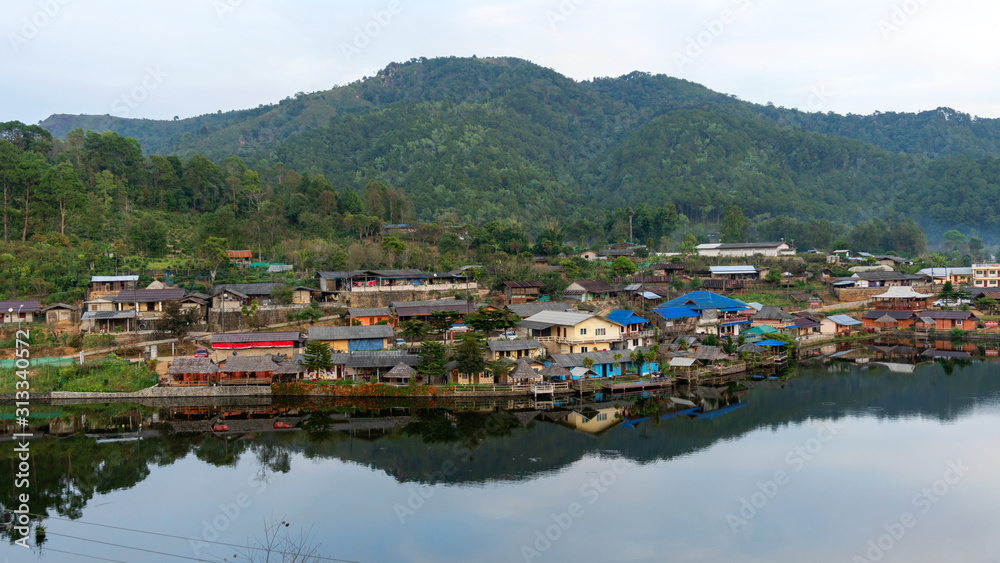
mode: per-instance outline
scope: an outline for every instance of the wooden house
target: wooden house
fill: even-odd
[[[355,325],[368,326],[380,324],[388,324],[392,327],[392,313],[389,307],[377,307],[375,308],[348,308],[348,316],[351,325]]]
[[[230,265],[241,268],[247,268],[251,266],[252,258],[252,252],[249,250],[226,250],[226,252]]]
[[[858,327],[863,324],[863,322],[846,315],[841,314],[839,315],[833,315],[826,317],[826,320],[833,323],[834,325],[833,333],[837,336],[845,336],[849,335]]]
[[[169,365],[164,377],[159,380],[162,385],[179,386],[205,386],[219,380],[219,367],[207,357],[175,357]]]
[[[212,309],[220,310],[225,302],[225,310],[238,311],[244,305],[248,306],[255,300],[259,306],[271,306],[271,293],[284,284],[277,283],[247,283],[245,284],[219,284],[214,286],[212,296]]]
[[[165,307],[168,302],[179,301],[185,296],[185,290],[178,288],[171,289],[156,289],[124,290],[119,292],[112,301],[117,311],[137,310],[140,322],[161,319],[164,314]]]
[[[507,304],[518,304],[537,300],[540,295],[541,288],[544,287],[544,283],[537,281],[505,281],[503,284]]]
[[[876,310],[904,310],[909,311],[922,310],[927,307],[928,299],[933,295],[917,293],[910,286],[890,286],[886,292],[872,297],[874,304]]]
[[[328,343],[333,351],[341,352],[376,351],[389,349],[394,340],[394,332],[392,327],[387,325],[371,325],[367,326],[310,327],[308,337],[309,341],[319,341]]]
[[[779,306],[764,306],[750,317],[752,326],[758,326],[765,325],[780,329],[784,328],[792,319],[792,315],[785,312]]]
[[[233,385],[237,384],[248,385],[270,385],[274,374],[279,368],[270,355],[258,355],[254,356],[242,355],[225,357],[224,362],[220,368],[219,385]]]
[[[580,254],[580,257],[588,261],[597,261],[601,255],[595,250],[586,250]]]
[[[401,362],[379,377],[380,381],[393,385],[400,386],[405,386],[409,384],[411,380],[416,374],[414,368],[404,362]]]
[[[211,338],[211,346],[218,360],[230,357],[232,352],[236,352],[241,356],[256,356],[276,354],[291,356],[302,351],[302,339],[299,331],[273,331],[269,332],[214,333]]]
[[[927,328],[933,328],[937,330],[949,330],[953,329],[970,330],[974,330],[977,326],[977,320],[971,311],[952,311],[931,310],[918,313],[919,320],[918,325]]]
[[[908,310],[881,310],[875,309],[867,312],[862,320],[862,328],[869,329],[889,330],[907,328],[912,327],[918,318],[915,312]]]
[[[75,326],[79,321],[79,308],[75,306],[63,303],[57,303],[40,309],[45,315],[45,322],[51,326]]]
[[[608,300],[617,294],[616,288],[605,282],[600,280],[580,280],[575,281],[568,285],[563,294],[566,298],[571,299],[578,300],[582,302],[601,301]]]
[[[381,376],[397,366],[401,362],[411,367],[415,367],[419,361],[419,356],[402,351],[359,351],[346,354],[338,354],[342,359],[346,370],[345,377],[358,380],[378,381]]]
[[[117,295],[120,291],[136,289],[139,277],[138,275],[123,275],[119,276],[92,276],[87,290],[86,299],[95,299]]]

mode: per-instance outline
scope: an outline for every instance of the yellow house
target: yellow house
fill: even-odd
[[[588,407],[570,412],[560,423],[574,430],[593,435],[598,435],[606,431],[612,427],[622,422],[622,419],[618,416],[619,412],[618,407],[613,407],[594,408]]]
[[[328,342],[332,351],[341,352],[388,350],[394,340],[393,328],[388,325],[372,325],[366,326],[310,327],[307,339],[312,340]]]
[[[528,329],[530,337],[546,346],[550,353],[571,353],[612,350],[612,344],[622,341],[622,325],[588,312],[572,311],[542,311],[522,321],[521,326]]]
[[[490,362],[504,358],[515,360],[525,357],[531,358],[543,355],[546,351],[545,347],[537,341],[532,339],[525,340],[497,340],[487,342]]]

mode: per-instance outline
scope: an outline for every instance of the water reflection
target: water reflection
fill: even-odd
[[[444,507],[460,501],[440,487],[504,488],[516,486],[517,505],[531,506],[522,495],[538,494],[539,482],[554,487],[543,495],[551,502],[538,509],[566,509],[566,500],[580,495],[553,482],[565,474],[591,471],[600,476],[614,459],[628,463],[630,479],[652,479],[648,484],[679,479],[698,488],[740,483],[733,468],[760,465],[761,475],[773,475],[776,466],[785,470],[787,447],[773,444],[775,433],[793,434],[792,445],[809,443],[816,421],[854,421],[877,435],[888,427],[873,428],[869,423],[905,422],[892,434],[893,443],[901,446],[917,442],[928,433],[927,421],[954,423],[981,409],[996,409],[1000,383],[989,364],[949,358],[913,365],[896,356],[908,350],[867,349],[874,361],[857,364],[836,361],[801,369],[796,378],[740,381],[717,387],[691,387],[631,397],[600,396],[538,404],[530,401],[484,401],[460,404],[437,401],[372,402],[364,405],[310,400],[257,400],[252,404],[207,401],[202,404],[68,405],[39,406],[32,421],[34,470],[31,511],[44,515],[83,519],[96,498],[129,498],[131,488],[139,498],[152,494],[142,483],[155,475],[158,488],[169,469],[172,489],[156,491],[169,527],[183,520],[184,506],[169,499],[213,498],[221,475],[236,483],[263,483],[276,489],[310,481],[318,492],[333,490],[350,498],[335,480],[351,475],[355,486],[377,486],[350,468],[364,468],[375,475],[390,476],[401,488],[403,503],[414,485],[432,485]],[[858,449],[872,458],[858,463],[855,451],[823,451],[823,468],[845,462],[855,471],[868,467],[875,476],[894,467],[865,446]],[[676,468],[688,467],[694,457],[728,463],[699,468],[700,476]],[[798,506],[817,494],[797,489],[793,480],[788,489]],[[12,463],[0,459],[0,483],[13,482]],[[753,494],[734,491],[735,507],[720,511],[711,526],[723,526],[726,511],[738,510],[740,495]],[[737,442],[760,445],[737,456],[730,445]],[[14,506],[13,490],[0,490],[0,505]],[[361,520],[372,521],[363,505],[349,504]],[[651,507],[639,491],[642,518],[649,518]],[[488,512],[499,510],[514,498],[497,502]],[[914,366],[912,370],[894,369],[893,364]],[[395,518],[385,505],[376,510]],[[8,438],[12,420],[3,419]],[[4,446],[3,457],[12,458],[10,447]],[[291,506],[276,495],[276,505]],[[620,525],[610,525],[609,532],[621,531]],[[334,473],[315,473],[320,466]]]

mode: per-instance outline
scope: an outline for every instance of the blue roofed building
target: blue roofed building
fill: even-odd
[[[629,310],[613,310],[611,313],[607,314],[605,318],[610,321],[620,325],[621,349],[631,350],[639,347],[655,344],[653,341],[654,335],[650,321]],[[612,348],[619,348],[617,345]]]
[[[671,323],[668,329],[677,329],[679,324],[684,330],[723,336],[737,336],[743,328],[749,328],[751,323],[750,316],[756,310],[742,302],[708,291],[694,291],[661,304],[654,312],[667,323]],[[692,312],[696,316],[690,316],[684,309]],[[667,330],[667,332],[679,332],[682,330]]]

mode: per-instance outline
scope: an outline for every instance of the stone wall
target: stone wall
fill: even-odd
[[[832,288],[832,292],[841,302],[849,302],[862,301],[885,293],[890,289],[887,287],[870,287],[868,288]],[[913,286],[914,292],[932,294],[936,293],[934,286],[926,285]]]

